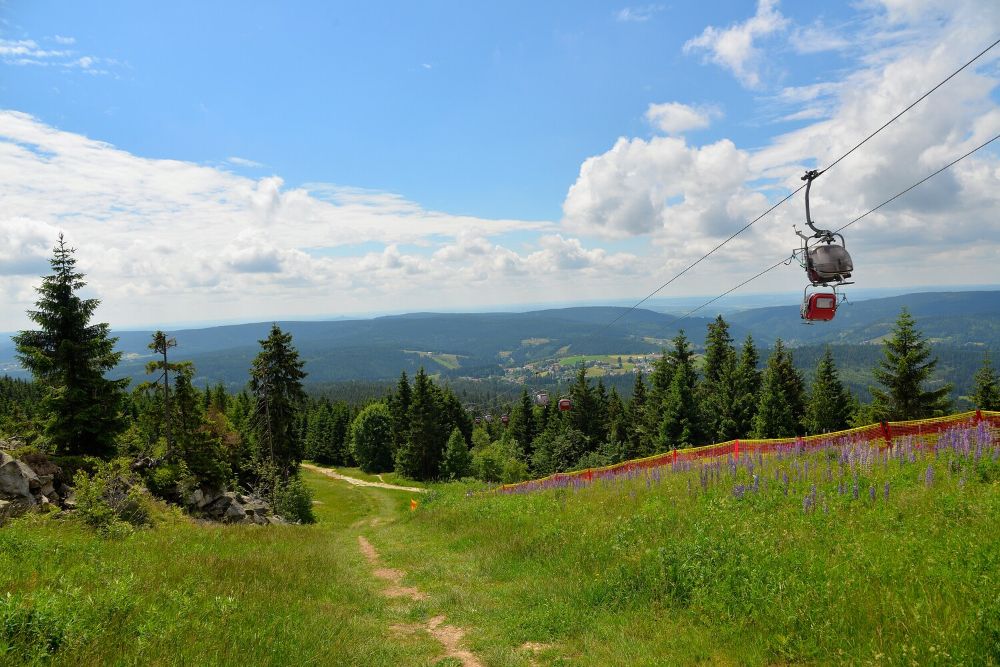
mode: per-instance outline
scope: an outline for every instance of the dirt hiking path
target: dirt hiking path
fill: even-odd
[[[322,474],[332,478],[344,481],[357,486],[372,487],[406,491],[416,493],[426,493],[426,489],[423,488],[395,485],[383,482],[373,482],[343,475],[337,472],[333,469],[320,467],[310,464],[302,463],[302,467]]]
[[[444,624],[446,617],[441,614],[430,619],[424,624],[393,625],[392,630],[402,634],[424,630],[441,643],[445,650],[444,657],[458,659],[464,667],[484,667],[476,655],[461,646],[465,631],[460,628]],[[364,536],[358,536],[359,548],[369,563],[374,568],[373,573],[376,577],[390,583],[383,593],[386,597],[406,597],[415,601],[428,600],[427,594],[414,587],[401,586],[401,582],[406,573],[401,570],[380,567],[379,556],[373,545]]]

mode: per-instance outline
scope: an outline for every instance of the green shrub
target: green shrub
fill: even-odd
[[[196,480],[182,461],[172,463],[162,463],[153,467],[146,471],[144,478],[147,487],[154,496],[170,501],[177,502],[186,498],[196,485]]]
[[[96,472],[89,474],[81,469],[74,477],[75,496],[80,515],[86,523],[99,531],[105,536],[116,537],[130,533],[132,528],[150,524],[150,511],[137,475],[130,468],[129,459],[120,458],[107,463],[98,462]]]
[[[299,477],[294,476],[285,481],[279,481],[275,484],[272,499],[272,509],[279,515],[289,521],[297,522],[305,524],[315,523],[315,517],[312,510],[312,494]]]

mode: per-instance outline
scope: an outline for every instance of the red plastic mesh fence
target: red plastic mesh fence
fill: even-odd
[[[769,453],[792,447],[813,448],[847,440],[866,443],[877,442],[883,447],[891,446],[895,440],[902,438],[916,438],[927,444],[934,444],[941,433],[953,428],[985,423],[990,428],[1000,430],[1000,412],[981,411],[977,410],[941,417],[900,422],[883,422],[825,434],[774,439],[756,439],[734,440],[697,447],[675,450],[603,467],[556,474],[544,478],[500,486],[495,491],[502,493],[525,492],[563,486],[588,484],[595,480],[614,478],[644,470],[674,465],[683,462],[708,459],[731,455],[738,459],[741,454],[756,453]]]

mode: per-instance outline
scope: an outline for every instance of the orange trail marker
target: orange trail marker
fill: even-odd
[[[418,503],[416,500],[411,498],[410,503],[410,509],[411,511],[415,511],[417,509]]]

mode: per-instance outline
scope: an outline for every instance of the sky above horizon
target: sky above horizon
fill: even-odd
[[[1000,3],[983,0],[868,0],[835,3],[723,2],[631,4],[601,2],[421,3],[240,2],[147,4],[0,0],[0,331],[23,329],[58,233],[64,233],[100,306],[96,316],[118,328],[426,310],[486,310],[508,304],[640,299],[800,185],[804,169],[825,166],[1000,36]],[[846,233],[859,288],[1000,284],[1000,140],[857,224]],[[832,228],[840,226],[1000,132],[1000,47],[995,48],[814,184],[813,217]],[[801,193],[660,293],[661,297],[719,294],[790,254],[804,216]],[[771,272],[742,291],[800,293],[806,280],[795,264]]]

